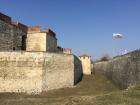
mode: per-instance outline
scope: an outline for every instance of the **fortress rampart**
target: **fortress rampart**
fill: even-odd
[[[81,79],[82,73],[81,65],[79,61],[79,59],[72,55],[51,53],[39,52],[0,52],[0,92],[23,92],[31,94],[31,93],[36,94],[44,91],[48,91],[48,90],[61,88],[72,87]]]
[[[55,32],[54,32],[50,29],[41,30],[39,26],[27,26],[21,23],[17,22],[13,22],[10,17],[0,13],[0,67],[0,92],[15,92],[22,93],[20,92],[28,93],[32,94],[31,93],[35,94],[54,89],[64,88],[68,87],[72,87],[81,79],[82,75],[82,66],[80,60],[75,56],[71,54],[71,50],[67,50],[60,53],[59,52],[57,48],[57,40]]]
[[[140,50],[135,50],[137,51],[134,51],[124,55],[118,56],[109,61],[105,62],[101,62],[97,63],[94,64],[94,70],[100,71],[101,73],[105,75],[110,79],[117,85],[121,88],[123,89],[128,87],[134,84],[138,81],[140,81]]]
[[[0,14],[0,51],[12,51],[16,50],[17,51],[22,50],[26,50],[26,44],[27,30],[27,26],[21,23],[17,22],[12,22],[11,17],[5,15],[1,13]]]

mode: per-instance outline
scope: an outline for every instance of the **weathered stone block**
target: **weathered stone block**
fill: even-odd
[[[39,93],[43,91],[47,91],[53,89],[63,88],[68,87],[73,87],[75,83],[76,83],[81,79],[82,73],[81,67],[80,63],[75,56],[71,55],[67,55],[51,53],[35,52],[0,52],[0,92],[16,92],[35,93],[33,94]]]

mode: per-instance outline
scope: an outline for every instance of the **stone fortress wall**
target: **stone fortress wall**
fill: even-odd
[[[55,33],[49,29],[46,29],[42,31],[37,27],[28,27],[20,23],[16,22],[12,22],[11,18],[1,13],[0,14],[0,92],[22,92],[32,94],[30,93],[36,94],[41,92],[50,90],[55,89],[70,87],[72,87],[81,79],[82,75],[82,66],[80,60],[75,56],[71,54],[70,49],[66,50],[65,54],[64,55],[64,51],[59,51],[57,48],[57,41]]]
[[[41,30],[39,26],[30,26],[28,27],[27,40],[27,49],[25,50],[30,51],[39,51],[54,52],[58,52],[57,47],[57,40],[56,35],[53,31],[49,29]]]
[[[82,74],[82,71],[79,63],[78,58],[72,55],[68,55],[52,53],[34,52],[0,52],[0,92],[23,92],[31,94],[32,93],[34,94],[54,89],[69,87],[73,87],[81,78]]]
[[[25,46],[26,41],[27,27],[24,25],[20,23],[16,22],[12,22],[11,17],[5,15],[1,13],[0,14],[0,50],[2,51],[6,51],[21,50],[25,50],[26,44]]]
[[[100,71],[101,73],[105,75],[110,79],[117,85],[121,88],[123,89],[128,87],[134,84],[138,81],[140,81],[140,50],[136,50],[136,51],[131,52],[127,54],[120,56],[118,56],[109,61],[105,62],[99,62],[94,64],[94,70]]]

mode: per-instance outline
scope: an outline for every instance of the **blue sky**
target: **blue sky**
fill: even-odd
[[[14,21],[19,21],[27,25],[39,25],[43,28],[50,28],[57,33],[58,43],[61,47],[72,48],[73,54],[79,55],[85,53],[90,54],[94,60],[106,54],[110,54],[112,57],[119,54],[126,49],[130,51],[140,48],[140,11],[140,0],[0,0],[0,11],[12,17]],[[126,36],[122,39],[115,39],[117,40],[112,39],[112,33],[120,33]]]

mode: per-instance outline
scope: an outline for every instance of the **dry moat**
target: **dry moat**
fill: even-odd
[[[68,88],[50,91],[41,93],[40,95],[30,95],[24,94],[6,93],[0,93],[0,105],[140,105],[140,100],[139,102],[140,96],[140,85],[139,85],[136,87],[129,90],[121,90],[105,77],[99,73],[95,72],[95,75],[88,76],[84,76],[82,80],[78,85],[73,88]]]
[[[81,104],[87,102],[88,104],[88,100],[89,100],[94,97],[104,95],[102,94],[107,94],[112,92],[116,92],[120,91],[119,88],[112,84],[111,81],[107,80],[106,77],[103,76],[96,72],[95,71],[95,75],[88,76],[84,76],[82,80],[78,85],[73,88],[69,88],[56,90],[45,92],[39,95],[29,95],[23,94],[5,93],[0,93],[0,105],[74,105]]]

